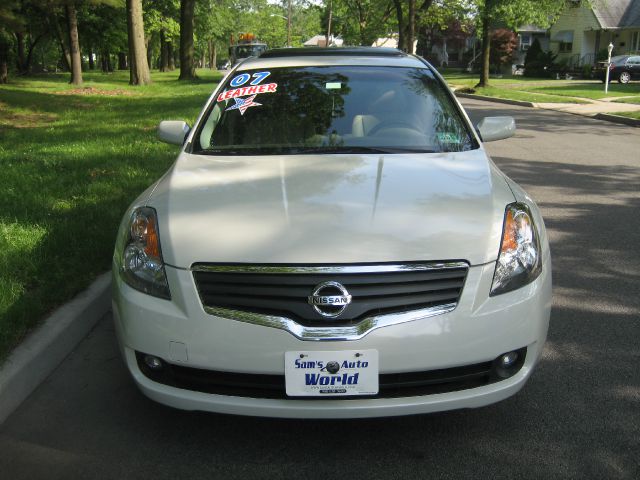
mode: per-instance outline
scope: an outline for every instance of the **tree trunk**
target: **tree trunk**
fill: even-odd
[[[127,70],[128,68],[126,53],[121,51],[122,52],[118,52],[118,70]]]
[[[480,80],[476,87],[487,87],[489,84],[490,52],[490,5],[491,7],[489,0],[485,4],[485,8],[483,12],[482,21],[482,66]]]
[[[26,58],[23,65],[23,70],[26,75],[31,71],[31,66],[33,59],[33,54],[36,46],[39,42],[46,34],[41,34],[32,41],[34,42],[29,42],[28,51]]]
[[[405,26],[404,23],[404,17],[402,7],[402,0],[394,0],[395,10],[396,8],[396,14],[398,25],[398,30],[399,34],[398,41],[398,49],[405,51],[407,51],[405,40],[406,40],[404,33]]]
[[[151,35],[147,36],[145,36],[145,45],[146,53],[147,65],[150,72],[152,69],[152,56],[151,39]]]
[[[129,52],[130,85],[145,85],[151,83],[145,45],[143,20],[142,15],[142,7],[141,0],[127,0],[127,18],[128,30]]]
[[[54,14],[49,18],[51,18],[53,25],[55,29],[61,52],[66,64],[67,71],[71,71],[71,57],[69,49],[65,41],[65,37],[59,24],[57,16]]]
[[[160,32],[160,59],[159,72],[165,72],[169,70],[169,45],[166,40],[164,28]]]
[[[108,54],[104,49],[100,56],[100,59],[101,69],[103,73],[107,73],[108,71],[108,64],[107,57],[108,59]]]
[[[90,70],[94,70],[95,68],[95,64],[94,60],[93,53],[92,49],[89,49],[89,57],[88,55],[89,61],[89,68]]]
[[[176,66],[175,67],[176,61],[176,53],[174,49],[173,44],[170,40],[167,44],[168,66],[169,71],[171,71],[175,70]]]
[[[27,73],[25,70],[25,66],[26,62],[25,57],[25,41],[23,32],[16,32],[15,35],[17,42],[17,55],[16,64],[17,70],[19,74],[23,74]]]
[[[409,0],[409,8],[408,17],[409,15],[408,24],[408,30],[407,41],[408,53],[412,54],[414,53],[415,35],[415,0]]]
[[[181,0],[180,5],[180,73],[179,80],[192,80],[196,78],[195,72],[194,55],[194,16],[195,0]]]
[[[217,50],[216,43],[212,40],[211,39],[210,60],[210,67],[213,71],[217,69]]]
[[[83,80],[82,76],[81,57],[78,30],[77,18],[75,5],[70,3],[65,6],[67,17],[69,37],[69,41],[71,60],[71,76],[70,83],[77,85],[82,84]]]
[[[9,44],[0,35],[0,84],[4,84],[8,83],[8,72],[9,50]]]

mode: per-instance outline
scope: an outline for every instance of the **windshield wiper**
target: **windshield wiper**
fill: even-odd
[[[434,150],[420,148],[398,147],[381,147],[359,146],[328,146],[326,147],[303,147],[294,151],[293,153],[303,154],[314,153],[341,154],[357,153],[368,154],[383,154],[406,153],[435,153]]]

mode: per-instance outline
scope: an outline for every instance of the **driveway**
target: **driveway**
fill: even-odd
[[[51,376],[0,428],[0,470],[2,478],[282,478],[533,478],[605,478],[636,479],[640,477],[640,259],[637,252],[640,245],[640,138],[637,129],[566,114],[469,100],[464,102],[473,118],[506,113],[515,116],[519,129],[516,138],[486,145],[498,165],[531,193],[543,210],[551,237],[555,288],[549,339],[539,368],[520,394],[498,404],[480,409],[401,418],[348,421],[309,421],[247,418],[172,410],[147,400],[134,388],[119,358],[110,316],[106,317]]]

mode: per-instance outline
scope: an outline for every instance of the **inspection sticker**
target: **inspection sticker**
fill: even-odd
[[[439,133],[437,134],[438,140],[442,143],[460,143],[460,136],[454,133],[446,132],[444,133]]]
[[[243,87],[225,91],[219,94],[217,101],[219,102],[234,98],[241,97],[258,94],[267,93],[275,93],[277,90],[277,83],[271,83],[267,84]]]

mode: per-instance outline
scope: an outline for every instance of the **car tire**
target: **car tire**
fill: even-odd
[[[625,71],[626,72],[621,72],[618,79],[619,83],[624,84],[628,84],[631,79],[631,75],[630,73]]]

